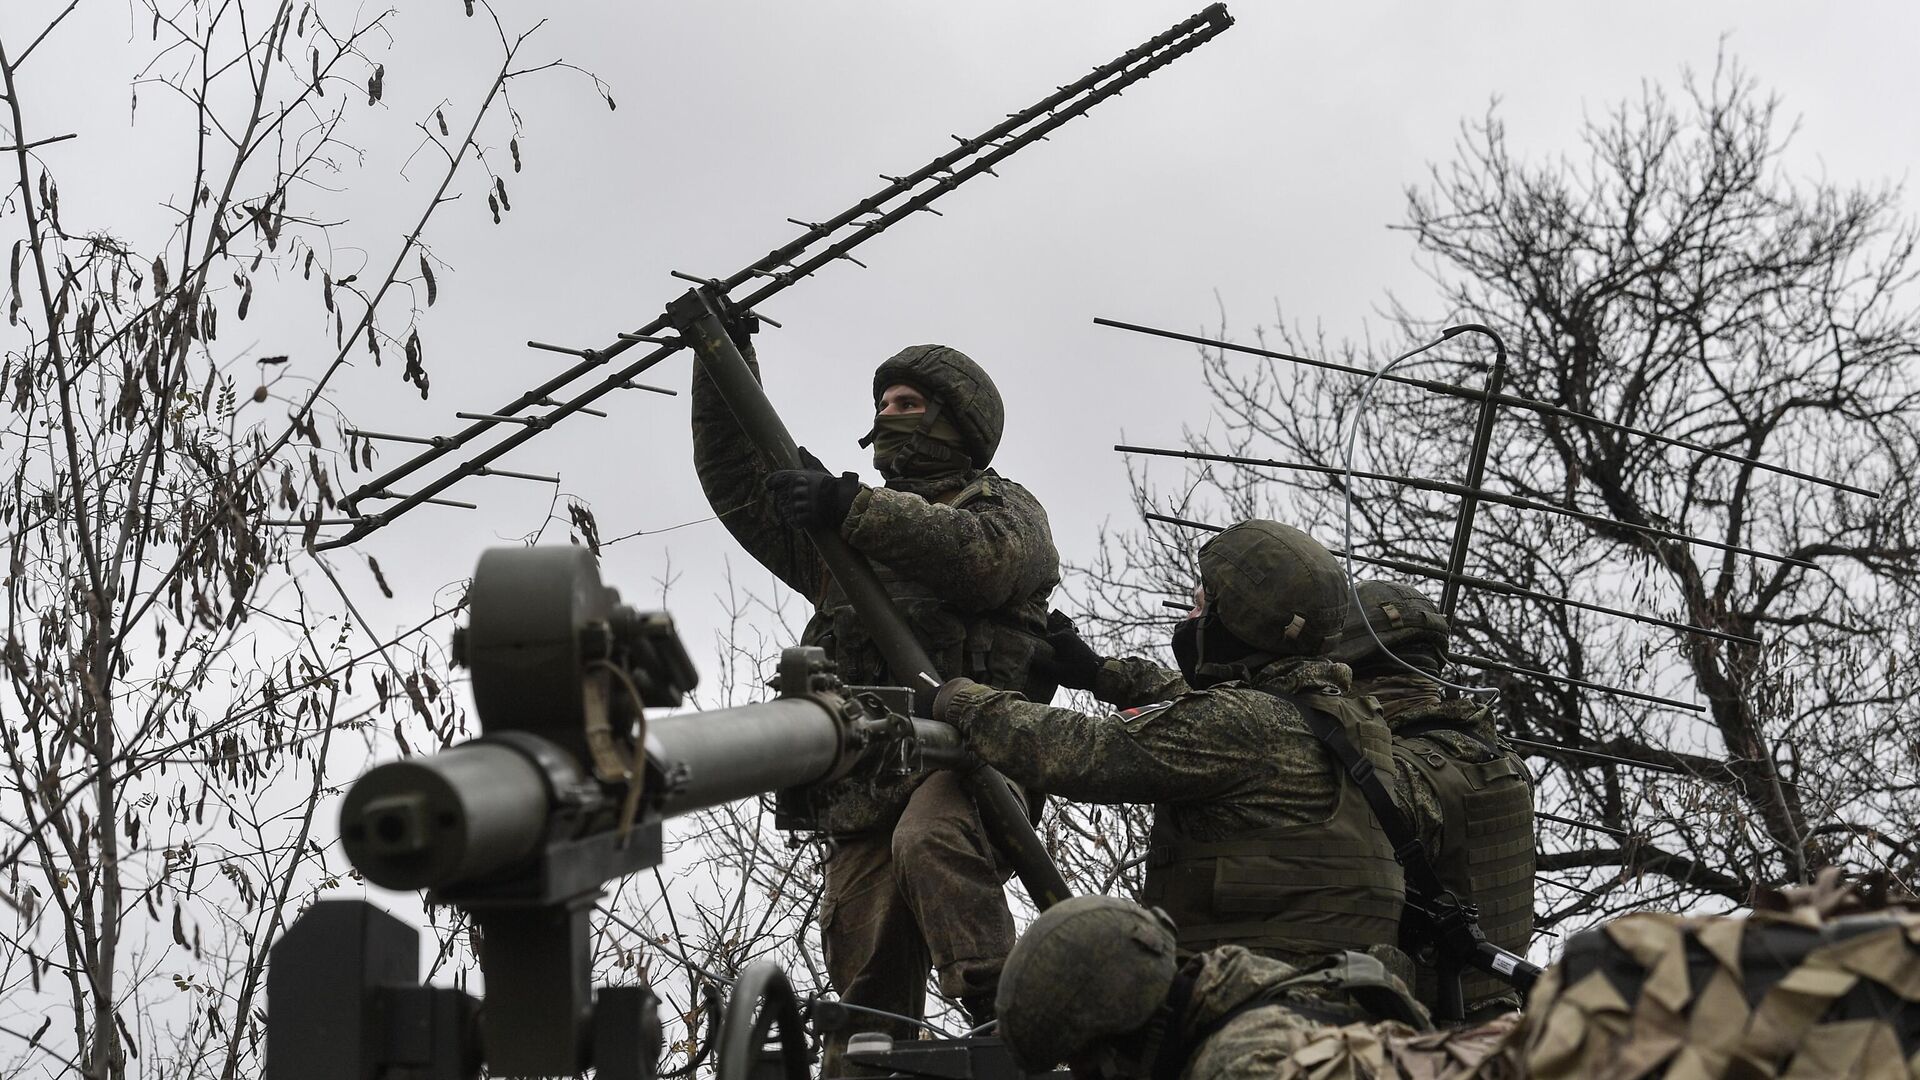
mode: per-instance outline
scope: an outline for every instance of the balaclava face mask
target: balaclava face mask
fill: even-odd
[[[1255,657],[1259,650],[1238,639],[1208,611],[1177,623],[1173,632],[1170,645],[1180,672],[1190,688],[1198,690],[1223,682],[1245,678],[1251,665],[1243,662]]]
[[[876,415],[873,428],[861,441],[862,446],[872,446],[874,466],[886,480],[937,480],[959,475],[971,470],[971,461],[963,449],[963,439],[957,427],[943,415],[940,401],[928,394],[928,407],[923,413]]]

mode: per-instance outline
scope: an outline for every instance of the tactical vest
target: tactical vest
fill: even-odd
[[[1056,688],[1041,684],[1031,671],[1036,650],[1044,647],[1050,589],[1016,599],[990,612],[963,612],[924,585],[874,561],[873,570],[943,679],[964,676],[994,688],[1022,691],[1031,701],[1049,702]],[[775,826],[781,830],[847,835],[891,828],[917,785],[917,780],[877,789],[865,780],[853,779],[821,788],[789,789],[776,793]],[[801,638],[801,644],[825,647],[843,682],[853,686],[904,685],[904,679],[894,677],[860,616],[830,574],[822,574],[829,584]],[[993,494],[997,477],[985,473],[957,491],[933,500],[958,509]],[[1031,815],[1039,813],[1040,794],[1025,792]]]
[[[1327,767],[1339,783],[1332,815],[1325,821],[1254,830],[1224,841],[1198,842],[1177,832],[1171,815],[1156,808],[1140,903],[1164,909],[1176,923],[1180,946],[1196,951],[1227,943],[1292,958],[1312,958],[1343,950],[1367,951],[1397,947],[1400,913],[1405,900],[1403,876],[1388,839],[1357,787],[1327,754]],[[1352,698],[1302,694],[1301,698],[1335,718],[1378,770],[1391,767],[1391,739],[1383,722]]]
[[[1479,907],[1479,925],[1491,943],[1524,956],[1529,947],[1533,920],[1535,851],[1531,781],[1523,762],[1512,752],[1487,752],[1487,760],[1474,762],[1431,734],[1395,735],[1393,757],[1416,768],[1437,794],[1442,812],[1442,850],[1430,853],[1437,877],[1458,897]],[[1485,974],[1469,971],[1462,975],[1463,999],[1471,1012],[1476,1002],[1513,992],[1511,987]],[[1431,1008],[1437,1005],[1438,992],[1434,968],[1417,962],[1416,996]]]
[[[1030,672],[1036,650],[1044,645],[1050,589],[1015,598],[998,610],[965,613],[921,583],[875,561],[872,567],[943,679],[963,676],[996,688],[1031,692]],[[881,652],[836,581],[830,583],[802,637],[802,643],[826,648],[843,681],[851,685],[904,685],[903,676],[890,675]],[[958,509],[994,493],[995,476],[982,475],[957,492],[934,500]],[[1030,700],[1048,700],[1053,689],[1049,686],[1037,697],[1029,693]]]

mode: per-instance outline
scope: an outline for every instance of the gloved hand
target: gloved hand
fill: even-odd
[[[737,307],[722,293],[715,293],[713,297],[715,312],[735,347],[745,356],[753,357],[752,337],[760,328],[760,317],[750,310]]]
[[[936,692],[931,707],[932,719],[942,722],[950,722],[947,715],[952,699],[958,692],[977,685],[973,680],[962,677],[958,677],[944,681]]]
[[[1058,685],[1072,689],[1090,690],[1094,688],[1105,660],[1078,635],[1075,623],[1063,612],[1056,609],[1049,612],[1046,639],[1052,650],[1052,659],[1046,664],[1047,672]]]
[[[765,483],[772,496],[773,509],[782,520],[797,527],[837,530],[849,515],[853,501],[863,486],[855,473],[847,472],[835,477],[811,454],[802,449],[800,453],[804,468],[777,470],[767,476]]]

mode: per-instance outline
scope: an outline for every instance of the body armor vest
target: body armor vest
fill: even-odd
[[[1467,756],[1433,734],[1394,737],[1393,756],[1418,770],[1438,796],[1443,816],[1442,851],[1431,853],[1437,877],[1459,898],[1478,907],[1480,928],[1492,944],[1524,956],[1529,946],[1533,920],[1535,849],[1531,780],[1518,755],[1489,749]],[[1512,992],[1511,987],[1487,975],[1470,970],[1462,975],[1463,998],[1471,1015],[1476,1002]],[[1439,996],[1433,968],[1421,963],[1417,969],[1416,996],[1431,1008]]]
[[[1179,945],[1193,951],[1231,943],[1290,960],[1305,961],[1343,950],[1366,951],[1397,947],[1400,912],[1405,900],[1404,880],[1389,841],[1357,787],[1328,753],[1327,766],[1339,783],[1331,816],[1325,821],[1254,830],[1223,841],[1198,842],[1176,832],[1171,815],[1156,810],[1140,903],[1163,908],[1177,924]],[[1384,723],[1355,700],[1336,696],[1303,695],[1299,698],[1334,717],[1378,770],[1391,768],[1391,740]]]
[[[1035,652],[1045,641],[1049,589],[1016,598],[1000,609],[984,612],[964,612],[919,583],[876,561],[872,568],[944,680],[963,676],[996,688],[1028,692],[1029,700],[1048,701],[1053,693],[1050,686],[1037,696],[1029,678]],[[907,685],[905,676],[890,674],[880,651],[839,586],[828,575],[829,584],[800,640],[802,644],[825,647],[843,682],[852,685]],[[957,492],[933,500],[957,508],[993,494],[993,477],[983,475]]]
[[[989,612],[964,612],[913,579],[899,575],[886,565],[873,561],[873,570],[943,679],[964,676],[994,688],[1021,691],[1031,700],[1046,703],[1057,688],[1040,682],[1031,671],[1036,650],[1044,647],[1050,587]],[[783,790],[775,795],[775,827],[782,830],[848,835],[892,827],[918,781],[877,788],[865,780],[855,779],[821,787]],[[843,682],[851,686],[908,685],[904,677],[894,677],[859,615],[830,574],[822,574],[829,584],[799,642],[825,648]],[[993,494],[994,476],[982,475],[963,488],[933,500],[957,508]],[[1041,803],[1040,793],[1026,791],[1028,810],[1036,822]]]

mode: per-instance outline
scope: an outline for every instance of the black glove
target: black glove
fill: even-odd
[[[837,530],[848,516],[855,498],[863,486],[855,473],[848,472],[836,477],[825,470],[814,457],[802,450],[801,455],[806,468],[773,471],[766,478],[766,486],[771,494],[774,512],[785,522],[798,527]]]
[[[1053,652],[1052,660],[1046,665],[1054,680],[1061,686],[1073,689],[1090,690],[1094,688],[1105,659],[1096,652],[1079,636],[1072,620],[1065,613],[1056,609],[1049,612],[1047,624],[1047,641]]]
[[[931,710],[932,718],[941,722],[951,722],[947,716],[953,698],[958,692],[977,685],[974,681],[963,677],[959,677],[942,682],[933,699]]]
[[[714,311],[738,351],[750,358],[754,355],[752,337],[760,328],[760,317],[750,310],[737,307],[722,293],[711,293],[711,300]]]

